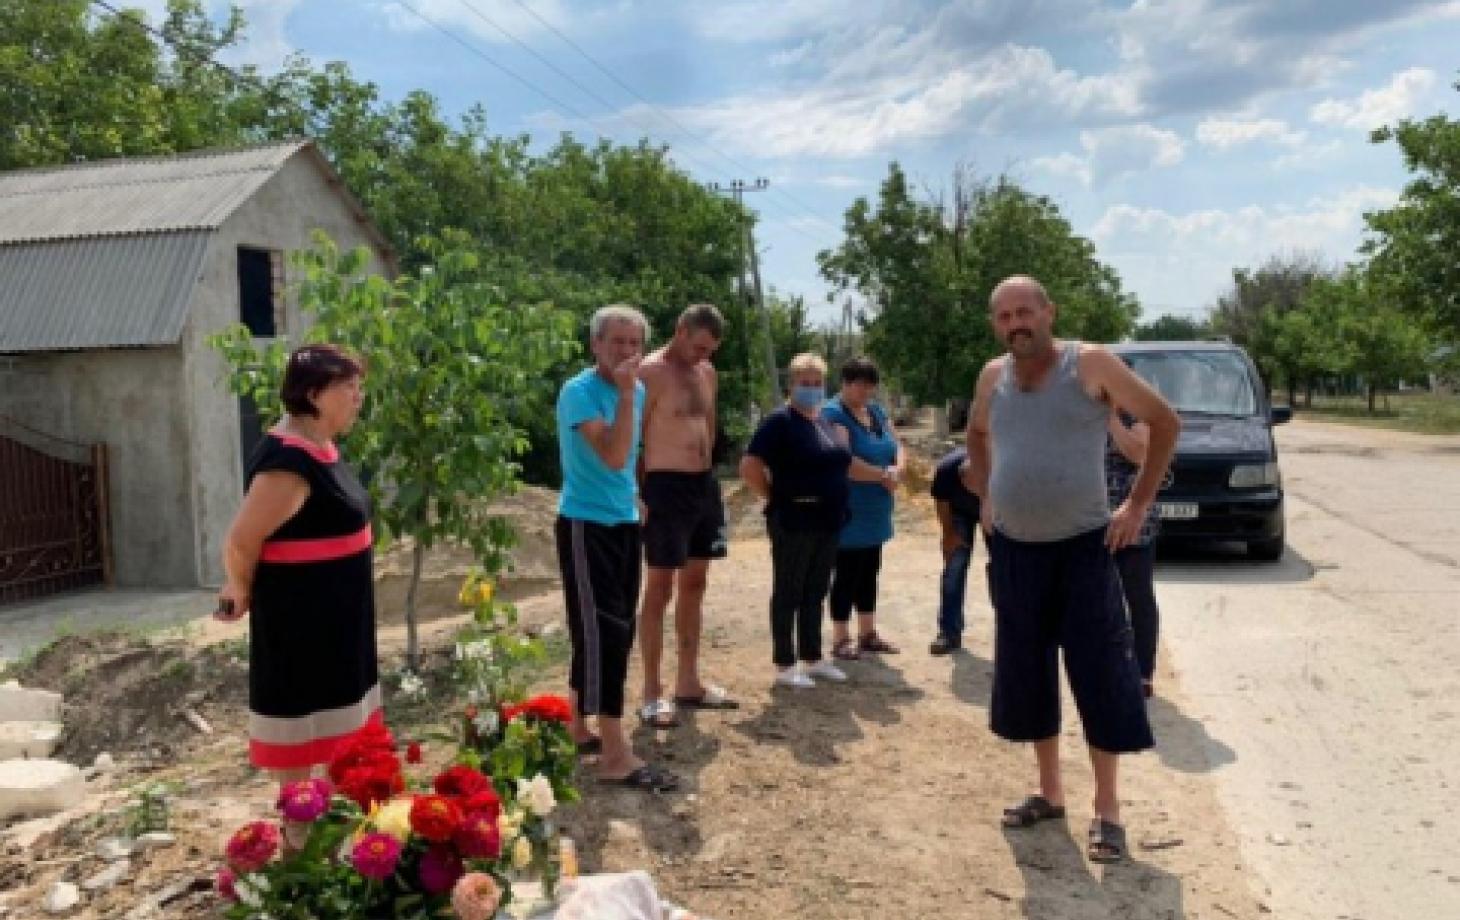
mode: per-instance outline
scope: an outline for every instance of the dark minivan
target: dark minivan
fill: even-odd
[[[1290,420],[1291,408],[1271,407],[1254,364],[1240,347],[1226,342],[1144,342],[1118,344],[1113,350],[1172,405],[1181,416],[1182,429],[1174,460],[1157,499],[1161,543],[1242,542],[1253,559],[1275,561],[1283,554],[1285,531],[1283,490],[1272,426]]]

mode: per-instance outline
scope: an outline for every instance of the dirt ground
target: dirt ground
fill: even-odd
[[[982,551],[970,585],[968,650],[948,658],[931,658],[940,560],[924,478],[915,478],[900,506],[897,537],[886,552],[880,617],[884,634],[903,646],[903,653],[849,665],[850,683],[804,691],[773,690],[766,608],[770,577],[768,551],[753,504],[733,485],[727,497],[735,521],[731,553],[712,572],[702,659],[708,677],[727,686],[744,704],[736,713],[686,714],[677,730],[635,734],[644,752],[683,775],[684,792],[658,797],[600,787],[584,773],[584,802],[561,812],[587,871],[647,868],[672,900],[715,918],[1161,918],[1254,918],[1264,915],[1210,780],[1210,740],[1202,724],[1188,717],[1174,673],[1164,669],[1153,712],[1161,751],[1128,759],[1123,786],[1134,859],[1125,865],[1101,869],[1084,859],[1082,842],[1089,815],[1089,773],[1073,718],[1066,728],[1071,818],[1024,831],[1001,831],[998,811],[1029,791],[1032,754],[994,739],[986,727],[990,674],[990,612],[981,588]],[[168,901],[154,916],[209,916],[217,904],[202,888],[228,833],[242,821],[270,814],[271,784],[244,764],[242,628],[203,623],[174,638],[77,636],[24,665],[22,683],[66,690],[71,714],[65,751],[82,763],[103,748],[118,758],[118,768],[93,780],[93,797],[77,813],[0,828],[0,905],[28,918],[53,880],[83,880],[102,866],[88,848],[123,827],[140,784],[172,782],[171,828],[179,842],[134,860],[132,877],[75,916],[120,917],[149,901]],[[553,590],[549,498],[542,493],[522,500],[527,528],[514,592],[528,624],[556,624],[562,609]],[[442,553],[431,560],[424,641],[428,649],[444,649],[456,623],[450,607],[464,558]],[[396,667],[404,638],[389,591],[404,555],[384,559],[381,642],[384,668]],[[402,735],[423,730],[433,713],[412,712],[405,723],[387,706]],[[181,714],[186,707],[200,714],[214,730],[205,736]],[[637,702],[639,674],[634,670],[629,698]],[[561,682],[561,665],[543,683]]]

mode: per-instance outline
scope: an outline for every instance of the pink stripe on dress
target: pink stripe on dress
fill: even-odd
[[[307,563],[333,560],[347,557],[363,551],[370,547],[372,540],[371,526],[367,524],[361,530],[347,536],[323,538],[267,541],[263,544],[259,558],[261,562],[284,563]]]

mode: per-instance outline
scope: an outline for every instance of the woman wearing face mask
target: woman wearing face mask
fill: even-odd
[[[873,400],[879,383],[878,367],[868,358],[854,358],[842,368],[842,390],[822,410],[823,417],[830,422],[841,444],[849,449],[853,458],[850,468],[850,518],[840,532],[830,603],[833,626],[833,656],[853,661],[865,653],[895,653],[900,650],[877,634],[875,616],[882,545],[892,538],[894,495],[900,481],[905,454],[886,411]],[[849,633],[852,609],[857,611],[858,629],[855,643]]]
[[[773,582],[770,612],[776,685],[798,688],[813,687],[817,678],[835,682],[845,681],[847,675],[822,656],[821,635],[822,613],[838,545],[838,534],[847,515],[849,451],[837,441],[830,425],[819,415],[825,396],[825,361],[810,353],[797,355],[788,366],[790,397],[786,405],[767,415],[754,434],[739,467],[741,476],[752,491],[764,501],[772,552]]]

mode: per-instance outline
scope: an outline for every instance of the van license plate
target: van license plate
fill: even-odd
[[[1199,514],[1199,506],[1195,503],[1180,503],[1160,502],[1158,506],[1158,515],[1161,520],[1188,520],[1197,518]]]

